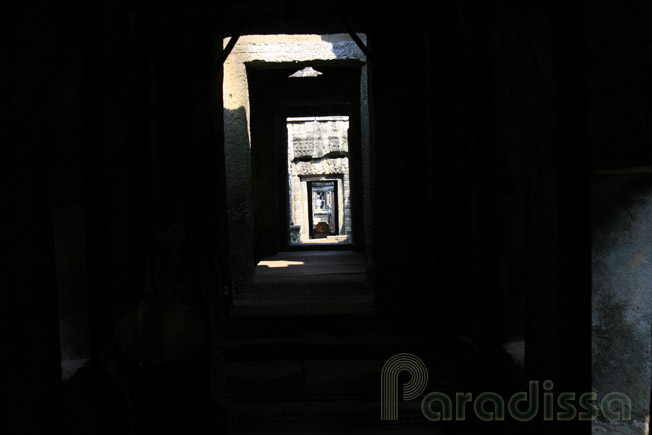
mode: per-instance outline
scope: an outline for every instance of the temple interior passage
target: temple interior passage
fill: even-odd
[[[166,4],[110,0],[77,5],[66,2],[24,2],[3,14],[7,46],[3,74],[6,127],[2,128],[4,204],[13,220],[3,227],[6,273],[1,277],[3,321],[2,434],[131,435],[172,433],[192,435],[315,434],[644,434],[649,433],[652,378],[652,2],[639,0],[624,2],[468,1],[317,2],[238,0]]]

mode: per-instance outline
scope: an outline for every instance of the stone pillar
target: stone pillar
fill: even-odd
[[[599,405],[606,394],[613,392],[624,393],[631,401],[631,421],[608,420],[601,411],[599,418],[593,422],[593,433],[645,434],[647,429],[650,411],[651,360],[652,278],[652,184],[652,173],[644,174],[614,174],[594,176],[592,191],[592,277],[593,281],[592,338],[592,353],[593,391],[597,393]]]

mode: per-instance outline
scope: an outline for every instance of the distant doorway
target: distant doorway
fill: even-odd
[[[291,245],[315,244],[350,244],[352,239],[351,192],[349,141],[349,116],[332,116],[290,117],[286,119],[287,126],[288,178],[288,204]]]
[[[309,198],[308,211],[310,234],[310,239],[323,239],[329,236],[335,236],[339,235],[338,212],[338,194],[337,183],[334,181],[314,181],[308,183]]]

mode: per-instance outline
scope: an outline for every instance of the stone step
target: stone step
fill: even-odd
[[[325,315],[319,314],[295,316],[285,316],[281,315],[272,317],[252,313],[248,315],[230,319],[227,326],[229,337],[234,340],[245,339],[265,339],[281,337],[304,337],[327,336],[339,337],[365,334],[369,335],[387,333],[391,331],[391,327],[379,318],[372,315],[344,314],[334,315]]]
[[[399,352],[408,352],[419,356],[428,367],[429,379],[425,392],[439,391],[453,397],[458,392],[500,391],[496,387],[515,388],[504,375],[511,370],[506,360],[490,361],[461,340],[435,340],[395,335],[379,336],[321,337],[280,337],[273,339],[247,339],[231,343],[230,352],[241,346],[240,360],[227,359],[225,367],[232,433],[242,434],[257,433],[300,433],[307,434],[354,433],[439,434],[474,433],[473,421],[455,422],[434,426],[422,416],[419,400],[400,403],[400,422],[380,422],[381,370],[389,357]],[[263,354],[274,355],[274,349],[284,351],[294,346],[294,359],[265,359]],[[330,357],[309,357],[310,347],[319,344],[331,353]],[[261,359],[251,359],[257,351]],[[507,431],[494,433],[520,433]]]
[[[443,346],[440,341],[389,333],[379,334],[374,331],[369,333],[352,331],[340,334],[310,334],[289,336],[251,337],[234,338],[227,340],[225,357],[230,361],[292,360],[321,359],[357,359],[361,360],[370,359],[386,360],[393,355],[403,352],[411,353],[424,358],[437,353]],[[459,348],[459,355],[473,351],[471,349]]]
[[[279,360],[226,362],[227,389],[233,401],[283,400],[377,400],[379,396],[379,386],[380,374],[384,361],[376,360],[326,359],[321,360]]]
[[[292,400],[270,402],[264,401],[233,405],[230,414],[230,433],[242,435],[249,434],[301,434],[305,435],[348,434],[443,435],[466,435],[474,433],[513,435],[533,432],[526,431],[532,426],[526,426],[521,422],[510,421],[498,422],[481,422],[471,416],[464,420],[440,421],[433,422],[426,419],[420,407],[421,403],[419,399],[398,403],[398,421],[384,421],[380,420],[381,410],[380,401],[345,400],[341,401],[296,401]]]
[[[269,402],[265,401],[234,405],[231,410],[231,419],[233,427],[239,433],[243,431],[265,431],[283,429],[287,431],[298,431],[302,429],[311,428],[319,433],[333,433],[346,430],[355,432],[388,429],[393,427],[395,431],[397,425],[390,422],[381,422],[380,417],[380,402],[375,400],[364,401],[358,400],[326,401],[304,401],[288,400]],[[402,426],[413,425],[425,425],[429,422],[423,418],[419,408],[419,403],[415,402],[402,404]]]
[[[250,400],[258,397],[284,399],[378,399],[382,367],[389,358],[398,353],[410,353],[419,357],[428,368],[431,387],[440,391],[477,385],[479,380],[488,383],[514,370],[507,354],[501,355],[503,359],[490,360],[462,345],[445,347],[442,343],[398,335],[382,336],[321,337],[287,338],[231,341],[225,352],[227,383],[230,394],[235,398]]]
[[[505,351],[498,350],[489,354],[480,352],[461,341],[445,340],[437,341],[399,335],[379,336],[321,337],[281,337],[273,339],[247,339],[230,341],[225,352],[225,368],[227,389],[231,398],[241,401],[272,400],[379,400],[381,375],[383,366],[390,357],[399,353],[409,353],[419,357],[429,370],[429,391],[452,392],[477,390],[488,391],[516,391],[522,381],[520,368]]]
[[[238,401],[273,400],[379,400],[382,368],[386,360],[368,359],[364,360],[348,359],[308,359],[303,361],[293,360],[274,360],[225,362],[227,389],[231,398]],[[428,364],[429,378],[428,388],[442,392],[462,389],[471,387],[475,376],[464,371],[466,364],[455,365],[436,362]]]

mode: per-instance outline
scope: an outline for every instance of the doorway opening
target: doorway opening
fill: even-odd
[[[369,112],[366,56],[348,34],[310,35],[242,35],[235,43],[224,64],[223,100],[224,110],[225,161],[231,268],[234,295],[237,300],[254,278],[259,262],[286,252],[313,250],[351,250],[365,256],[371,239],[371,182],[369,132]],[[366,41],[366,35],[360,34],[361,40]]]
[[[338,191],[336,181],[314,181],[308,182],[309,202],[308,201],[309,211],[308,215],[310,236],[311,239],[323,239],[332,236],[338,236]]]
[[[289,245],[324,244],[350,244],[352,239],[349,157],[349,116],[321,116],[319,117],[287,117],[288,142],[289,224]]]
[[[326,35],[241,35],[225,62],[223,84],[225,164],[233,304],[229,320],[232,338],[259,337],[263,333],[281,337],[298,333],[339,332],[345,333],[384,327],[378,319],[370,280],[371,262],[371,169],[367,62],[365,55],[347,33]]]

